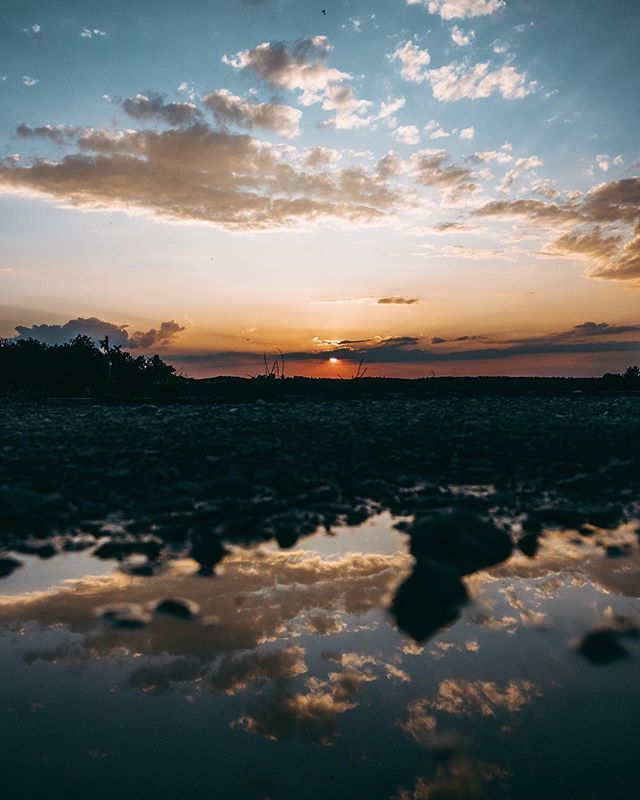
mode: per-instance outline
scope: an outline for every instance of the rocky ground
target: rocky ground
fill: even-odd
[[[283,547],[321,525],[354,524],[383,509],[420,518],[442,508],[468,511],[504,530],[533,554],[539,533],[549,526],[572,528],[588,535],[637,516],[640,496],[640,404],[636,397],[568,397],[548,398],[448,398],[409,400],[192,405],[4,404],[0,411],[0,521],[4,546],[48,556],[61,547],[80,547],[103,534],[111,535],[101,555],[120,558],[135,552],[148,556],[149,570],[167,552],[189,548],[206,570],[223,555],[224,540],[248,542],[275,537]]]

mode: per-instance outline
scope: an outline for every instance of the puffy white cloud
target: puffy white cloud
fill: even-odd
[[[621,153],[613,158],[607,154],[598,154],[596,157],[596,164],[599,169],[604,172],[607,172],[611,166],[616,166],[620,165],[624,162],[624,158]]]
[[[100,30],[96,28],[92,28],[84,27],[80,34],[80,38],[87,38],[104,37],[107,35],[105,31]]]
[[[379,106],[378,119],[386,119],[390,117],[406,105],[406,98],[400,97],[386,102],[382,101]]]
[[[39,83],[39,79],[26,75],[22,75],[22,84],[27,87],[30,88],[38,84]]]
[[[473,126],[461,129],[453,128],[450,132],[443,129],[437,121],[432,119],[425,127],[425,130],[431,134],[429,138],[433,140],[455,136],[462,140],[472,140],[475,136],[475,129]]]
[[[290,106],[273,103],[252,103],[237,96],[225,89],[220,89],[209,93],[203,97],[203,102],[211,111],[219,124],[224,125],[230,124],[250,130],[257,128],[274,131],[286,138],[294,138],[300,134],[299,124],[302,116],[301,111]]]
[[[459,61],[423,73],[423,80],[427,80],[430,84],[435,98],[446,103],[466,99],[486,98],[497,92],[506,100],[521,99],[534,91],[537,85],[536,81],[528,81],[525,74],[517,72],[513,66],[504,66],[492,69],[489,62],[483,62],[470,66]]]
[[[240,51],[233,56],[223,56],[222,61],[238,70],[250,70],[273,87],[314,93],[323,92],[330,86],[342,83],[352,78],[349,74],[327,66],[326,59],[332,48],[325,36],[312,36],[292,43],[280,42],[264,42],[252,49]]]
[[[505,6],[505,0],[406,0],[409,5],[425,4],[430,14],[439,14],[443,20],[484,16],[492,14],[502,10]]]
[[[418,143],[420,139],[420,134],[418,128],[414,125],[408,125],[406,126],[400,126],[395,129],[392,134],[395,140],[399,143],[407,145],[414,145]]]
[[[513,168],[506,173],[502,182],[499,188],[502,192],[506,193],[510,192],[514,181],[525,171],[532,170],[542,165],[542,160],[538,157],[534,155],[529,157],[517,159]]]
[[[475,33],[472,29],[466,34],[458,25],[454,25],[451,31],[451,40],[457,45],[463,47],[468,46],[475,37]]]
[[[363,127],[371,123],[376,117],[361,117],[373,105],[370,101],[358,99],[353,89],[348,83],[352,78],[350,74],[328,66],[326,62],[332,48],[325,36],[313,36],[290,43],[282,42],[265,42],[250,50],[243,50],[232,56],[223,56],[223,62],[239,70],[248,70],[256,74],[269,85],[275,88],[301,91],[299,102],[305,107],[320,103],[323,110],[335,112],[333,116],[324,122],[322,126],[343,129]]]
[[[488,163],[492,161],[503,164],[511,162],[513,159],[509,153],[500,151],[481,151],[474,153],[471,157],[473,161],[485,163]]]
[[[392,53],[387,56],[390,61],[399,61],[401,65],[400,75],[405,79],[412,82],[419,83],[425,82],[429,80],[429,71],[425,69],[431,63],[431,57],[427,49],[421,50],[413,41],[406,41],[403,45],[399,45]]]

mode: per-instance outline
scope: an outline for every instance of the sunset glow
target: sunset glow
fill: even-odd
[[[335,360],[367,363],[370,374],[596,374],[634,362],[640,350],[639,258],[640,180],[638,176],[637,3],[585,3],[581,1],[351,0],[320,11],[315,3],[272,0],[174,6],[85,3],[60,14],[50,3],[5,2],[2,23],[0,205],[4,238],[0,261],[0,335],[60,340],[80,332],[159,354],[192,376],[260,373],[262,354],[283,351],[291,374],[328,374]]]

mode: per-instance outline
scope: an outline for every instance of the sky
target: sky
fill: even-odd
[[[640,361],[640,113],[640,8],[635,0],[471,0],[140,0],[3,0],[0,18],[0,336],[65,341],[80,332],[163,357],[194,378],[220,374],[255,375],[263,369],[263,355],[283,351],[288,374],[350,377],[363,357],[369,375],[599,375]]]

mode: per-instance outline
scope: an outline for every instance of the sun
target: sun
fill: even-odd
[[[334,365],[338,363],[339,361],[340,360],[334,357],[330,357],[332,358],[329,358],[329,363]]]

